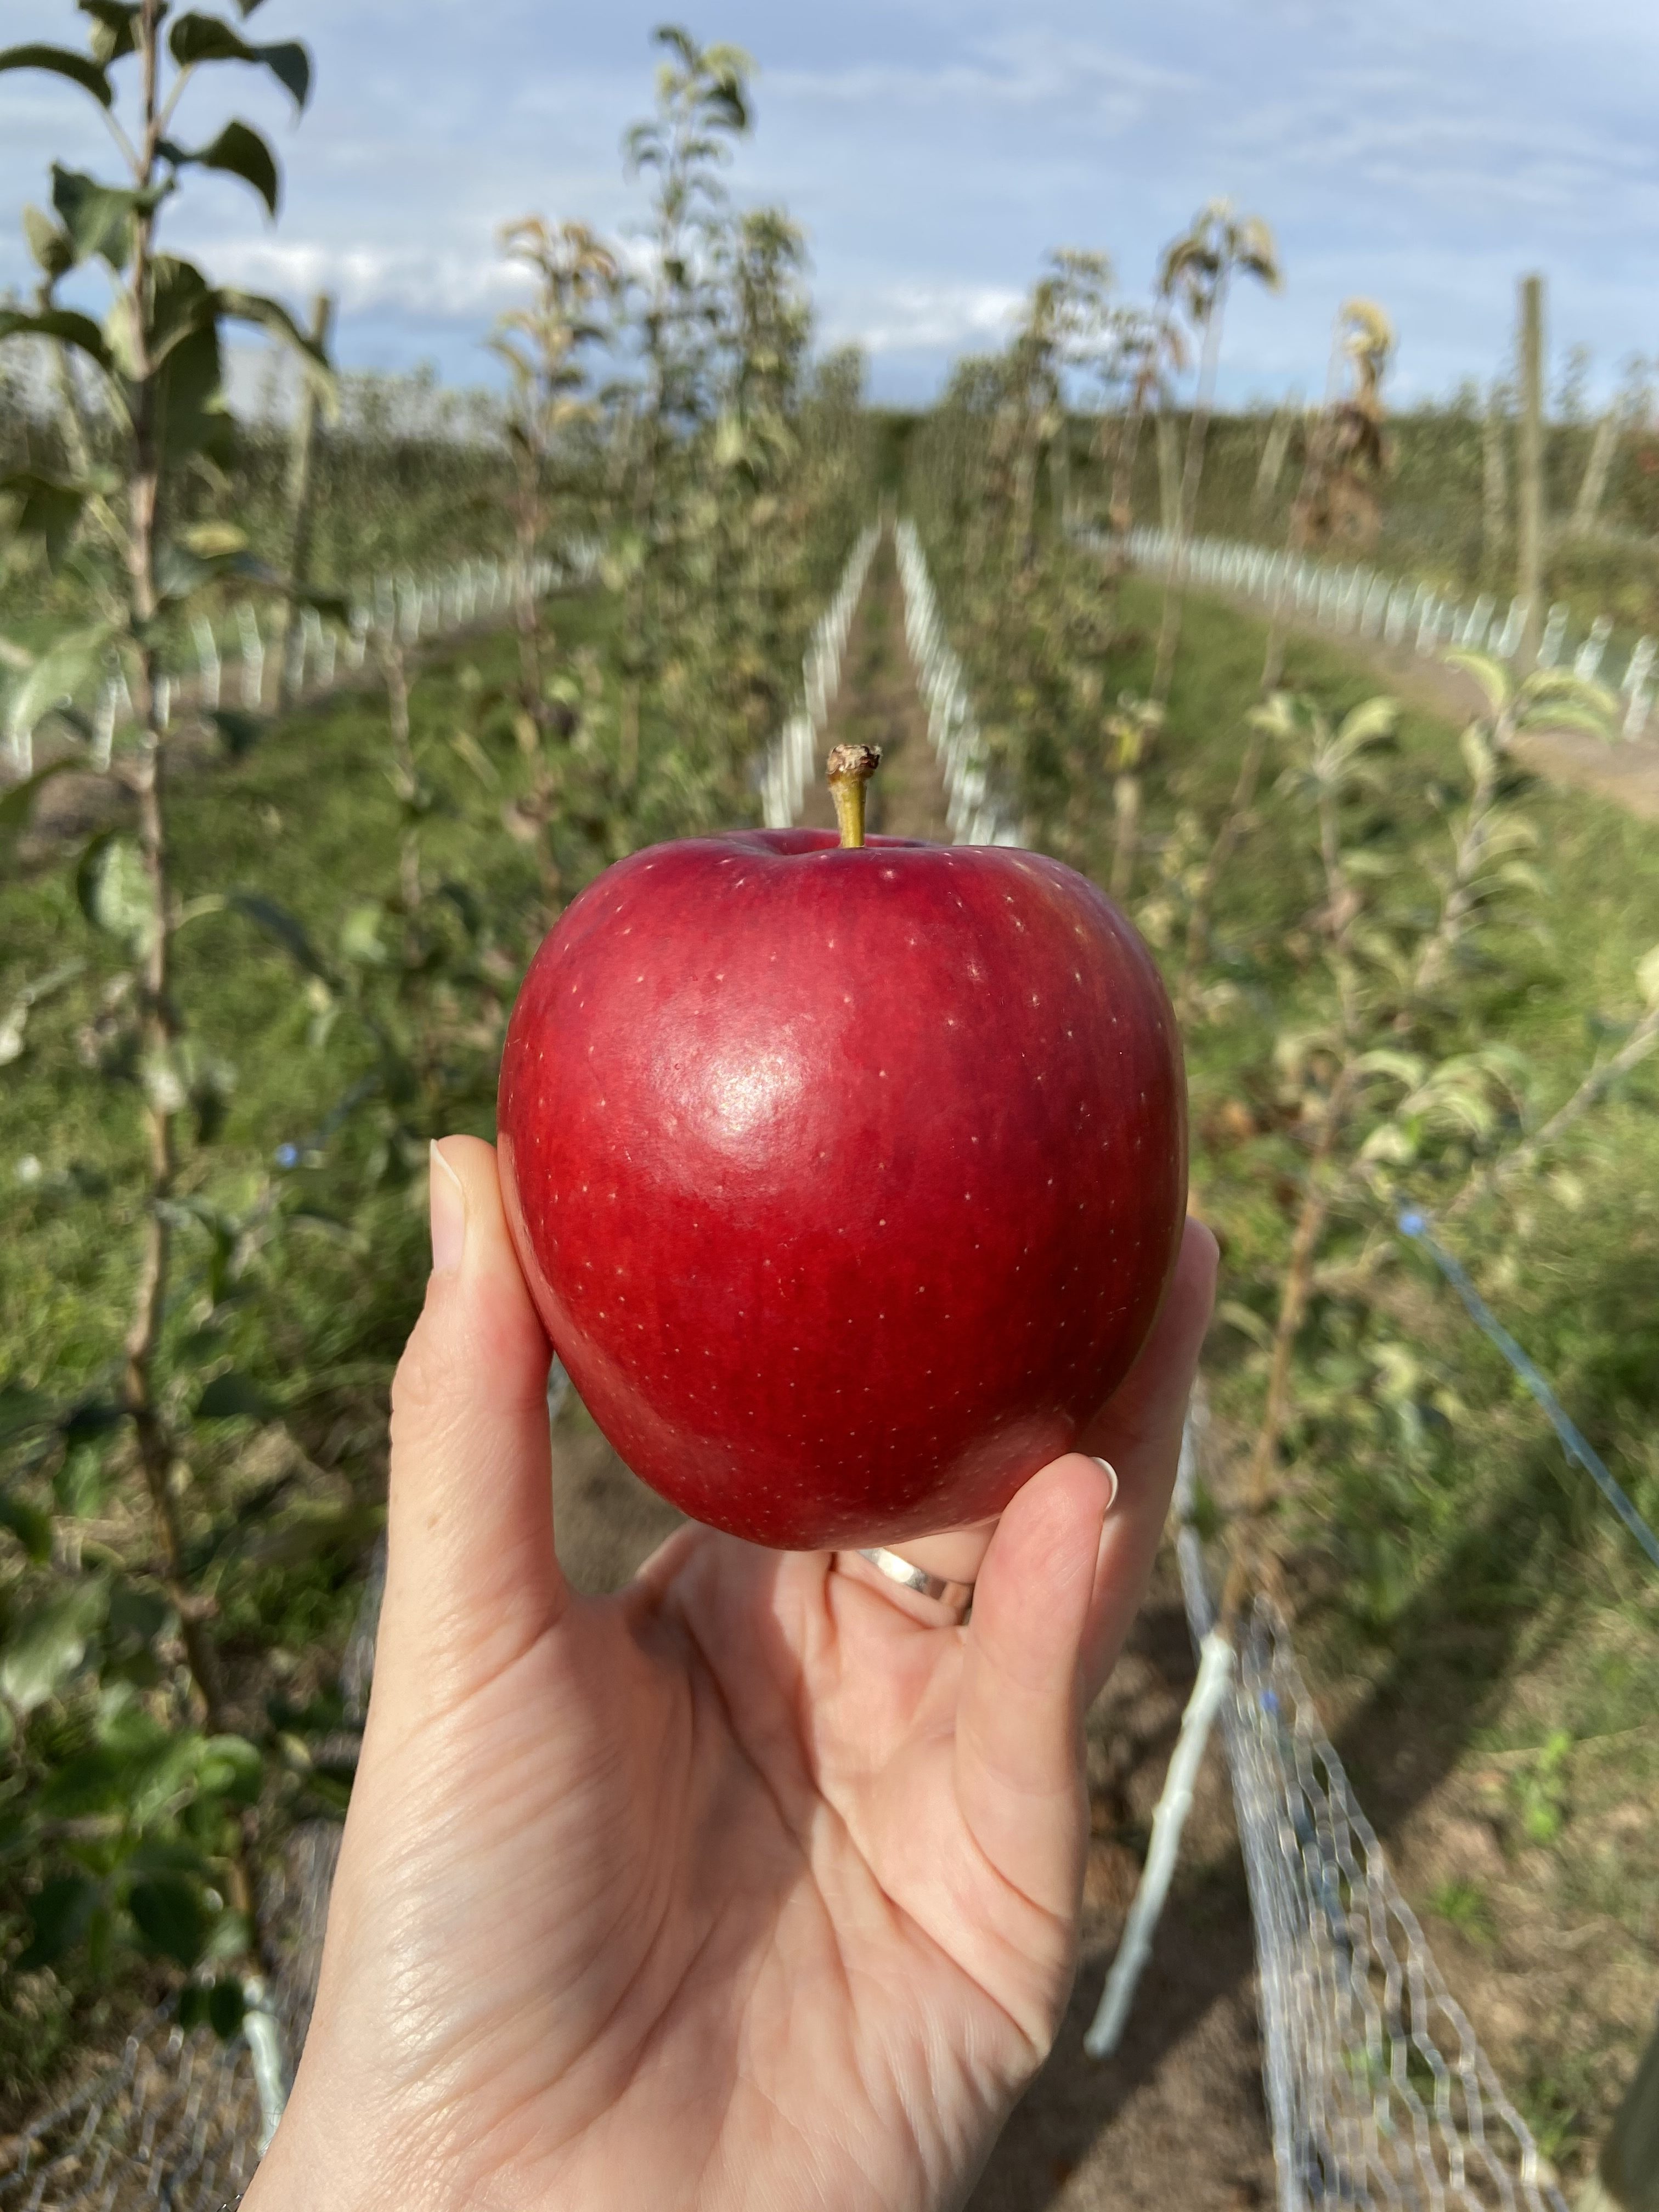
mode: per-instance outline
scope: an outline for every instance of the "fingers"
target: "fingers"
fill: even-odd
[[[387,1577],[376,1680],[376,1701],[440,1709],[501,1670],[562,1615],[569,1598],[554,1551],[546,1383],[550,1349],[526,1289],[504,1218],[493,1149],[474,1138],[453,1137],[432,1148],[431,1191],[434,1261],[424,1307],[393,1381]]]
[[[1182,1429],[1200,1353],[1214,1303],[1218,1250],[1214,1237],[1200,1223],[1188,1219],[1171,1288],[1156,1328],[1127,1378],[1085,1434],[1082,1448],[1108,1459],[1119,1474],[1121,1494],[1107,1522],[1099,1555],[1084,1656],[1085,1695],[1091,1701],[1109,1674],[1145,1593],[1173,1491]]]
[[[1102,1460],[1127,1492],[1121,1519],[1115,1512],[1111,1541],[1103,1555],[1085,1669],[1091,1698],[1103,1680],[1138,1605],[1167,1511],[1187,1404],[1213,1302],[1218,1247],[1209,1230],[1189,1218],[1170,1291],[1152,1334],[1123,1384],[1079,1438],[1079,1450]],[[895,1548],[905,1560],[948,1581],[972,1585],[978,1576],[998,1523],[988,1520],[975,1526],[904,1541]],[[944,1617],[930,1600],[913,1598],[871,1571],[863,1577],[902,1608],[929,1622]],[[842,1555],[851,1573],[860,1571],[851,1555]]]
[[[1074,1911],[1082,1847],[1082,1650],[1094,1600],[1097,1561],[1112,1493],[1112,1476],[1094,1460],[1074,1452],[1044,1468],[1015,1496],[1001,1518],[981,1571],[965,1642],[955,1751],[958,1803],[979,1847],[1007,1881],[1045,1911],[1066,1916]]]

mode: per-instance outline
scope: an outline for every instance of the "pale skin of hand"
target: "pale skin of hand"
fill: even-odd
[[[317,2008],[287,2116],[245,2202],[259,2212],[931,2212],[963,2203],[1012,2104],[1049,2049],[1074,1977],[1087,1821],[1082,1723],[1139,1604],[1167,1509],[1186,1398],[1213,1294],[1214,1240],[1189,1223],[1172,1293],[1137,1368],[1081,1442],[1119,1472],[1079,1451],[1036,1474],[994,1528],[902,1547],[919,1564],[979,1578],[967,1627],[847,1554],[777,1554],[687,1526],[613,1599],[575,1595],[556,1559],[544,1389],[550,1353],[511,1249],[490,1148],[458,1137],[436,1148],[433,1179],[434,1273],[394,1389],[388,1573],[369,1717],[331,1910]]]

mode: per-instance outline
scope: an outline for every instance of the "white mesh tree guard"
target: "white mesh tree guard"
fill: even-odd
[[[1255,1928],[1267,2100],[1283,2212],[1341,2205],[1445,2212],[1567,2212],[1564,2199],[1541,2172],[1538,2149],[1447,1986],[1307,1692],[1285,1626],[1271,1606],[1258,1599],[1240,1641],[1237,1676],[1220,1714]],[[1179,1563],[1190,1629],[1200,1642],[1215,1620],[1200,1541],[1191,1521],[1197,1452],[1189,1421],[1176,1499]]]
[[[244,2041],[225,2046],[206,2028],[185,2036],[163,2021],[153,2021],[130,2038],[120,2058],[15,2136],[0,2142],[0,2212],[139,2212],[162,2206],[173,2212],[213,2212],[240,2194],[252,2177],[262,2137],[260,2103],[251,2053]]]

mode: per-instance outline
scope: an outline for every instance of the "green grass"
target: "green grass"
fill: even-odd
[[[1477,1881],[1462,1878],[1444,1881],[1431,1893],[1428,1903],[1437,1917],[1482,1948],[1491,1948],[1497,1941],[1498,1927],[1491,1899],[1484,1886]]]

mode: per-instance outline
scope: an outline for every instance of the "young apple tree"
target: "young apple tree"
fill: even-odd
[[[270,74],[304,108],[312,63],[298,41],[254,42],[232,20],[152,0],[78,0],[88,37],[82,48],[32,42],[0,52],[0,67],[72,87],[106,121],[118,161],[112,178],[54,166],[49,211],[28,210],[24,226],[43,280],[33,306],[0,310],[0,337],[65,348],[91,386],[73,411],[96,428],[69,456],[82,470],[14,469],[1,485],[18,530],[37,540],[54,568],[73,569],[93,618],[61,634],[36,657],[11,711],[28,726],[53,711],[67,738],[89,734],[66,699],[115,658],[132,705],[110,769],[128,796],[136,832],[103,831],[80,858],[81,906],[126,963],[110,992],[109,1064],[131,1075],[142,1127],[143,1183],[130,1321],[106,1395],[88,1404],[12,1407],[42,1467],[124,1435],[143,1503],[114,1543],[55,1539],[50,1522],[21,1504],[9,1522],[33,1562],[29,1601],[9,1620],[0,1662],[0,1723],[33,1772],[14,1846],[50,1845],[58,1869],[33,1898],[27,1965],[48,1965],[82,1942],[98,1961],[132,1944],[193,1970],[209,1961],[258,1970],[257,1825],[267,1760],[218,1647],[214,1598],[201,1580],[202,1553],[180,1504],[191,1487],[191,1419],[252,1411],[252,1395],[237,1377],[192,1378],[185,1333],[177,1328],[179,1248],[208,1245],[209,1310],[225,1297],[272,1226],[267,1207],[240,1218],[210,1201],[197,1167],[223,1122],[230,1073],[188,1028],[173,965],[178,933],[226,902],[179,899],[168,841],[169,653],[182,627],[227,589],[278,589],[234,529],[190,526],[185,494],[192,479],[223,476],[235,435],[223,388],[223,332],[234,322],[273,333],[324,374],[322,354],[275,301],[222,286],[161,243],[166,220],[194,173],[215,171],[244,183],[273,217],[281,197],[277,163],[264,136],[239,118],[193,142],[188,97],[203,80],[252,70]],[[0,833],[17,830],[46,780],[84,761],[72,746],[6,796]],[[103,320],[58,296],[67,279],[98,273],[109,292]],[[85,1728],[67,1731],[51,1717],[59,1699],[79,1698]],[[214,2003],[222,2027],[240,2014],[240,1984],[233,1979]],[[253,734],[236,716],[221,726],[236,744]]]

